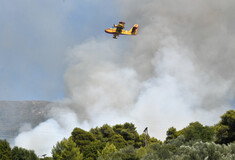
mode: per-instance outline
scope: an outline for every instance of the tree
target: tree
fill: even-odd
[[[128,146],[126,147],[121,149],[113,154],[111,154],[109,158],[111,159],[126,160],[138,160],[137,154],[136,153],[136,149],[132,146]]]
[[[183,129],[183,134],[186,140],[186,141],[195,140],[202,140],[204,142],[209,142],[213,140],[214,136],[214,129],[211,127],[205,126],[205,127],[201,124],[199,122],[195,122],[193,123],[189,123],[191,124],[187,127]]]
[[[83,152],[84,148],[84,147],[88,145],[96,140],[95,136],[91,133],[83,130],[79,128],[75,128],[72,132],[72,137],[71,135],[72,140],[76,143],[76,146],[79,147],[81,152]]]
[[[89,132],[93,134],[97,140],[103,141],[103,136],[101,132],[99,127],[95,127],[97,128],[91,128]]]
[[[147,150],[143,147],[140,147],[137,151],[137,155],[138,159],[140,159],[145,155],[147,154]]]
[[[222,144],[227,144],[235,141],[235,110],[230,110],[225,113],[225,114],[221,116],[221,121],[215,126],[216,142]]]
[[[133,123],[127,123],[127,122],[123,124],[125,125],[117,125],[113,126],[114,133],[115,131],[118,134],[122,135],[124,139],[128,141],[128,140],[132,140],[136,138],[137,135],[138,137],[138,134],[136,130],[136,128]]]
[[[11,149],[9,143],[5,140],[0,140],[0,160],[11,160],[12,158]]]
[[[11,153],[12,151],[12,160],[38,160],[38,158],[34,151],[33,150],[29,150],[19,147],[15,146],[12,150]]]
[[[116,134],[119,134],[127,141],[128,145],[132,145],[137,146],[139,147],[137,143],[140,142],[139,136],[136,130],[136,128],[133,123],[127,123],[127,122],[123,125],[117,125],[113,126],[113,129]]]
[[[222,145],[216,144],[213,142],[203,142],[199,141],[201,142],[193,142],[192,144],[188,145],[182,145],[181,147],[177,148],[177,152],[173,154],[172,160],[173,159],[177,159],[181,158],[182,160],[185,159],[192,160],[190,159],[202,160],[200,159],[215,160],[231,160],[235,158],[235,156],[233,152],[231,150],[231,146]]]
[[[109,156],[111,153],[115,153],[117,150],[115,146],[115,145],[108,143],[107,143],[103,150],[100,152],[98,152],[99,158],[103,160],[105,160],[109,158]]]
[[[93,142],[92,142],[88,145],[87,145],[83,148],[83,152],[82,152],[84,156],[84,159],[96,159],[98,156],[98,152],[101,152],[104,147],[105,147],[105,143],[98,140],[97,140]]]
[[[111,128],[108,124],[104,124],[106,125],[103,125],[100,129],[101,134],[102,132],[103,138],[107,138],[112,137],[115,133],[112,128],[112,126]]]
[[[145,141],[146,137],[148,141],[148,145],[150,145],[156,143],[162,144],[163,143],[159,140],[153,137],[149,137],[151,136],[145,134],[144,132],[143,134],[139,135],[139,141],[135,142],[137,143],[135,144],[139,146],[136,148],[144,147],[146,142]]]
[[[184,145],[186,141],[185,142],[185,137],[182,135],[178,136],[177,138],[173,139],[167,141],[167,144],[170,144],[176,147],[177,148],[178,148],[183,145]]]
[[[166,135],[167,135],[166,140],[166,141],[170,141],[169,140],[177,138],[177,133],[176,128],[172,127],[168,129]]]
[[[57,142],[56,146],[53,146],[52,152],[53,160],[82,160],[83,158],[83,154],[81,154],[79,148],[77,148],[75,143],[73,142],[71,138],[67,139],[64,138],[61,142]]]
[[[145,159],[158,159],[162,160],[169,159],[172,154],[172,148],[174,149],[176,148],[172,147],[172,145],[165,144],[153,143],[155,144],[151,144],[147,149],[147,154],[142,158]]]
[[[167,159],[168,160],[233,160],[235,157],[235,144],[232,143],[228,145],[224,145],[216,144],[213,142],[201,142],[203,141],[198,142],[192,141],[184,143],[184,141],[182,141],[184,137],[182,135],[174,139],[173,139],[168,142],[174,142],[169,145],[170,144],[163,144],[161,145],[156,143],[156,144],[149,145],[151,146],[147,149],[147,154],[140,159],[146,160],[150,160],[154,159],[163,160]],[[176,139],[181,141],[180,143],[175,143]]]
[[[127,147],[127,142],[126,141],[121,135],[117,134],[113,135],[111,138],[110,136],[109,142],[115,145],[117,149],[120,149],[125,147],[126,145]]]

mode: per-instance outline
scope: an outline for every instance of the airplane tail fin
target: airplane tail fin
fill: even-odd
[[[132,35],[137,35],[138,28],[138,24],[135,24],[131,29],[130,31]]]

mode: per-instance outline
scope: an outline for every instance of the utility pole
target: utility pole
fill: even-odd
[[[144,132],[145,136],[145,148],[149,147],[148,146],[148,136],[149,138],[148,131],[148,127],[146,127],[143,132]]]

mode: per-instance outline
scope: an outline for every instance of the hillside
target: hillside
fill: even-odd
[[[46,101],[0,101],[0,139],[6,139],[11,142],[13,138],[19,133],[19,129],[25,124],[30,124],[32,128],[33,127],[34,127],[46,119],[46,114],[50,108],[49,109],[48,104],[51,102]]]

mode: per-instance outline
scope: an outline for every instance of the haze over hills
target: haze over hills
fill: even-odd
[[[52,103],[51,102],[45,101],[0,101],[0,139],[7,139],[8,141],[12,141],[19,133],[21,131],[28,130],[35,127],[36,126],[41,122],[46,120],[47,118],[47,112],[49,111],[50,107],[48,104]]]

